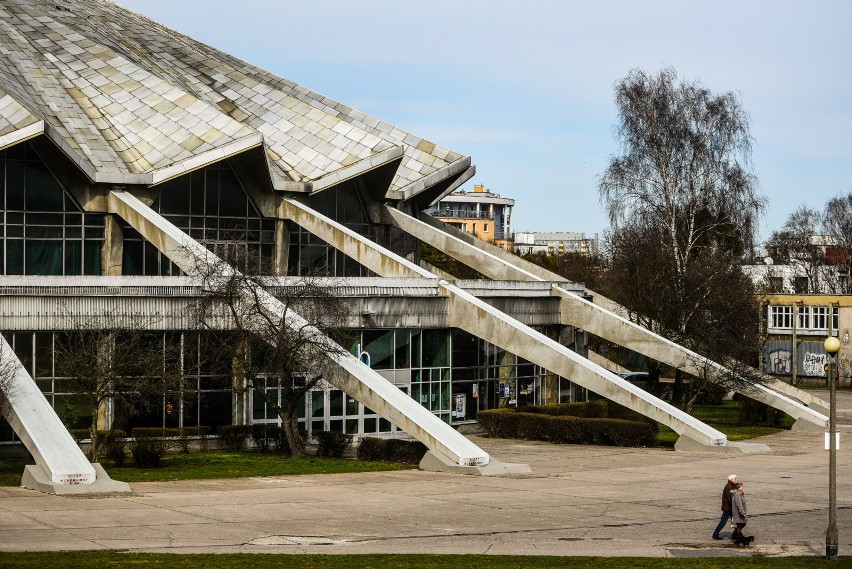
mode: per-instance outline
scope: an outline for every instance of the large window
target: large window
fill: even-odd
[[[372,272],[355,260],[332,247],[296,224],[288,223],[290,234],[290,245],[288,274],[295,275],[311,274],[325,276],[375,276]],[[333,189],[321,192],[312,197],[309,204],[311,208],[373,241],[377,240],[376,226],[369,221],[362,199],[355,183],[350,183]]]
[[[275,220],[261,217],[226,160],[162,184],[158,199],[150,207],[179,228],[229,262],[238,264],[242,269],[257,272],[271,273],[275,243]],[[124,239],[123,270],[125,275],[179,275],[180,270],[133,229],[126,225]]]
[[[40,158],[30,143],[21,143],[0,152],[0,236],[2,240],[0,244],[0,275],[101,275],[101,250],[104,228],[104,215],[84,213],[60,184]]]

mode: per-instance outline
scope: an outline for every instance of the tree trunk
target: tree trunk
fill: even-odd
[[[298,417],[295,409],[288,409],[282,424],[287,442],[290,449],[291,457],[298,458],[305,456],[305,452],[304,443],[298,431]]]
[[[100,446],[100,440],[98,432],[98,420],[99,406],[95,405],[92,409],[91,414],[90,437],[91,443],[88,457],[91,463],[95,463],[99,462]]]

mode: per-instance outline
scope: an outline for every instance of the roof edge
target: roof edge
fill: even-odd
[[[399,145],[395,145],[390,148],[372,155],[353,164],[339,169],[311,183],[313,192],[317,192],[346,181],[401,158],[404,154],[404,147]]]
[[[44,120],[39,120],[37,121],[0,137],[0,150],[1,150],[39,135],[44,134],[45,130],[45,124]]]
[[[467,156],[457,160],[419,180],[392,192],[388,192],[387,198],[403,200],[408,200],[430,187],[464,171],[471,166],[471,157]]]

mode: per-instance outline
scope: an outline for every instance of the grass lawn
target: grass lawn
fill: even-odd
[[[410,469],[416,467],[406,464],[312,457],[297,459],[278,454],[211,452],[166,454],[161,468],[114,467],[109,460],[103,460],[102,464],[113,479],[131,483],[136,482],[167,481],[193,479],[228,478],[333,473],[367,472]],[[1,460],[0,465],[0,486],[19,486],[25,464],[32,464],[25,460]]]
[[[816,557],[775,557],[659,558],[495,556],[473,555],[291,555],[269,554],[193,554],[189,555],[104,552],[63,552],[59,553],[3,553],[0,557],[0,568],[93,569],[135,567],[181,569],[251,568],[256,569],[276,568],[329,569],[365,568],[384,569],[388,568],[411,569],[508,569],[541,568],[650,569],[686,568],[695,569],[757,569],[761,568],[784,569],[819,567],[850,567],[852,557],[842,557],[832,563]]]
[[[720,405],[697,405],[693,407],[692,416],[727,435],[729,441],[741,441],[775,433],[781,430],[788,429],[792,426],[794,420],[790,416],[785,416],[785,421],[782,428],[760,425],[739,425],[739,404],[735,401],[725,401]],[[662,446],[673,446],[679,435],[664,425],[660,425],[658,440]]]

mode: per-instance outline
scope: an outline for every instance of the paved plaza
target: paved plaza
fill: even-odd
[[[663,450],[564,445],[472,438],[501,461],[529,463],[534,474],[521,477],[493,478],[412,471],[132,484],[132,495],[98,498],[59,497],[19,488],[0,488],[0,551],[121,550],[157,552],[406,553],[470,553],[559,555],[701,556],[714,555],[822,555],[827,521],[828,452],[824,452],[822,431],[791,431],[757,439],[771,447],[771,453],[734,455]],[[728,542],[709,539],[719,516],[720,493],[728,473],[737,473],[746,486],[750,518],[746,533],[757,537],[751,550],[733,549]],[[838,454],[838,519],[841,554],[852,554],[852,454],[843,447]],[[837,407],[852,409],[852,397],[844,393]]]

